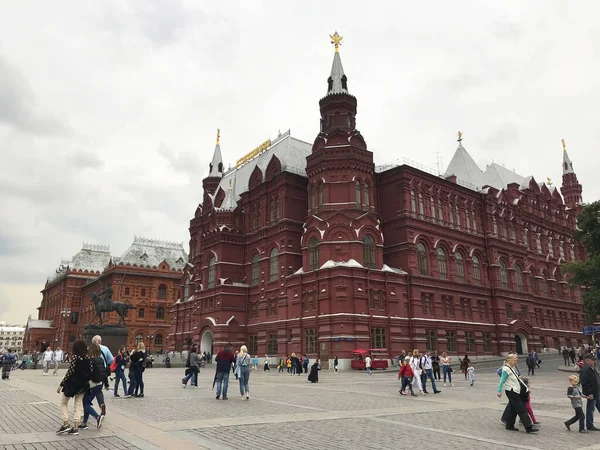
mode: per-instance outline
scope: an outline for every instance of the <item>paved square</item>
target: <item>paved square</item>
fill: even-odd
[[[394,372],[367,374],[355,372],[334,373],[322,370],[319,384],[308,383],[305,376],[291,376],[286,373],[253,371],[250,380],[251,400],[242,402],[239,395],[239,386],[232,374],[228,401],[216,400],[212,388],[213,366],[203,370],[199,379],[200,389],[181,388],[182,368],[155,368],[145,371],[145,399],[113,398],[112,393],[105,391],[108,412],[102,430],[91,428],[75,437],[56,436],[54,432],[60,425],[58,404],[60,397],[55,391],[61,377],[43,376],[40,370],[14,371],[10,380],[0,383],[0,450],[51,449],[201,449],[228,450],[242,448],[271,450],[293,446],[296,439],[300,448],[329,449],[369,448],[390,449],[404,448],[413,438],[426,443],[426,448],[469,449],[534,449],[569,448],[600,449],[599,434],[582,435],[565,430],[563,423],[573,412],[566,397],[567,373],[557,371],[558,359],[547,357],[543,368],[532,378],[532,406],[542,428],[536,435],[508,432],[498,423],[507,399],[498,400],[495,395],[498,377],[495,373],[496,364],[478,367],[476,384],[472,387],[455,373],[454,387],[438,384],[443,393],[415,398],[401,397],[398,393],[399,385]]]

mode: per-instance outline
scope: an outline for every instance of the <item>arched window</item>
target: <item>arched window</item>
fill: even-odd
[[[422,243],[418,243],[417,247],[418,267],[420,274],[424,276],[428,276],[428,271],[427,256],[425,247]]]
[[[135,337],[135,343],[136,347],[145,340],[142,334],[137,334]]]
[[[319,267],[318,241],[316,237],[312,237],[309,242],[309,270],[317,270]]]
[[[481,277],[480,262],[477,256],[475,254],[472,258],[473,274],[473,279],[475,280],[476,284],[481,284]]]
[[[189,279],[186,279],[184,286],[184,296],[183,301],[187,301],[189,297],[189,290],[190,284]]]
[[[529,286],[532,294],[535,295],[536,295],[536,281],[535,274],[533,268],[530,268],[529,271]]]
[[[465,211],[465,225],[467,230],[470,231],[471,225],[470,212],[468,208],[466,208]]]
[[[154,341],[155,346],[162,346],[163,344],[163,336],[160,334],[159,334],[155,336]]]
[[[158,307],[156,311],[156,319],[164,319],[165,317],[165,309],[162,307]]]
[[[126,287],[128,288],[125,288],[125,294],[123,294],[127,296],[130,295],[130,288]]]
[[[440,278],[445,279],[447,279],[447,272],[446,255],[444,250],[440,247],[438,247],[437,250],[438,272],[439,271]]]
[[[158,298],[159,298],[163,299],[167,297],[167,287],[165,284],[161,284],[158,288]]]
[[[537,250],[538,254],[542,254],[543,253],[542,248],[541,235],[539,232],[537,235]]]
[[[553,244],[553,240],[554,239],[550,238],[548,240],[548,253],[551,258],[554,258],[554,251]]]
[[[253,256],[252,261],[252,266],[251,271],[252,269],[251,284],[253,286],[258,285],[259,281],[260,272],[259,261],[259,254],[257,253]]]
[[[472,226],[473,232],[477,233],[477,217],[474,210],[472,212]]]
[[[457,277],[460,282],[465,282],[465,278],[464,261],[461,253],[456,251],[455,256],[457,273]]]
[[[443,224],[444,220],[443,213],[443,205],[441,200],[438,200],[438,206],[437,204],[438,210],[438,219],[440,224]]]
[[[529,235],[529,231],[528,228],[524,228],[524,242],[527,249],[531,248],[530,247]]]
[[[363,262],[364,267],[371,268],[371,269],[375,268],[375,246],[373,238],[368,234],[363,237],[363,252],[364,264]]]
[[[356,181],[356,201],[357,205],[360,205],[361,203],[361,185],[359,181]]]
[[[493,231],[494,235],[498,235],[498,228],[497,221],[495,216],[494,215],[492,219],[493,223]]]
[[[271,251],[270,256],[270,281],[274,281],[278,279],[279,269],[278,253],[278,249],[274,247]]]
[[[542,270],[540,276],[541,274],[541,278],[539,282],[539,287],[540,295],[545,296],[549,295],[548,294],[548,283],[546,271]]]
[[[369,186],[370,185],[366,184],[364,186],[364,203],[368,208],[370,205],[370,201]]]
[[[215,272],[216,258],[212,257],[209,262],[208,275],[208,288],[211,288],[215,286]]]
[[[419,195],[419,213],[420,215],[424,215],[424,201],[423,196],[420,192]]]
[[[411,197],[411,212],[415,213],[417,212],[416,207],[416,200],[415,191],[413,190],[412,189],[410,193]]]
[[[501,258],[499,261],[500,278],[501,282],[503,288],[507,289],[508,287],[508,276],[506,266],[503,260]]]
[[[450,225],[453,225],[454,223],[454,208],[452,203],[449,203],[449,221]]]
[[[515,264],[514,266],[515,276],[515,280],[517,287],[518,291],[522,292],[524,291],[522,270],[519,264]]]
[[[138,317],[140,318],[144,318],[145,316],[145,309],[143,308],[139,308],[138,311]]]
[[[322,206],[323,204],[323,186],[322,182],[319,186],[318,195],[318,202],[319,206]]]

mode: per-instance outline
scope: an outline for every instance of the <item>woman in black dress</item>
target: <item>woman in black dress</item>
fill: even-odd
[[[311,368],[310,373],[308,376],[308,380],[312,383],[317,383],[318,381],[318,372],[320,369],[320,359],[316,359],[315,363],[313,364]]]

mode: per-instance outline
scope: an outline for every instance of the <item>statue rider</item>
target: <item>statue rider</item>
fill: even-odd
[[[107,310],[109,309],[112,302],[112,297],[114,292],[110,283],[106,283],[104,290],[101,292],[100,296]]]

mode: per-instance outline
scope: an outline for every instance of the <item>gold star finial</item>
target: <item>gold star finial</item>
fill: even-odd
[[[220,145],[220,130],[218,127],[217,132],[216,144],[219,145]]]
[[[566,143],[564,138],[560,141],[562,142],[563,150],[564,151],[566,151]]]
[[[339,51],[339,47],[343,38],[343,37],[339,35],[337,31],[334,31],[336,32],[332,35],[329,35],[331,39],[331,43],[334,44],[335,48],[335,52],[338,53]]]
[[[547,177],[547,184],[548,186],[552,186],[553,185],[552,181],[550,177]]]
[[[458,131],[458,137],[457,141],[460,142],[462,141],[462,137],[463,133],[460,131]]]

